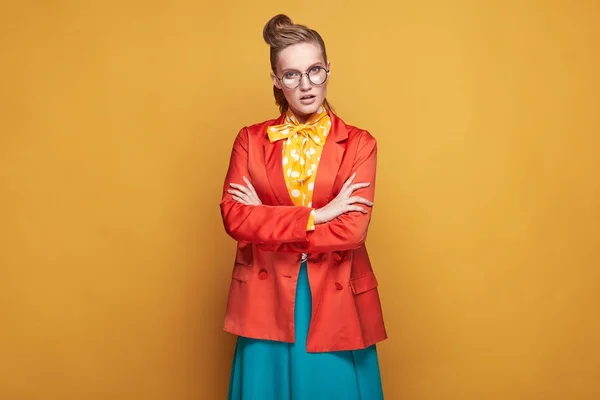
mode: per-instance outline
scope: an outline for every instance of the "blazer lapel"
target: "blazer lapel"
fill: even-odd
[[[290,206],[294,205],[291,199],[285,183],[282,161],[283,153],[283,140],[279,140],[274,143],[270,143],[266,129],[265,131],[265,138],[264,149],[266,174],[272,190],[280,204],[281,205]],[[275,121],[272,125],[282,124],[285,118],[285,113]]]
[[[312,205],[313,208],[320,208],[328,204],[333,197],[333,186],[337,177],[341,162],[344,154],[345,148],[342,144],[348,137],[348,132],[344,123],[330,110],[330,116],[332,123],[332,127],[323,149],[316,174]],[[268,138],[266,130],[265,137],[264,149],[266,173],[272,190],[280,205],[290,206],[294,205],[291,199],[285,183],[284,174],[282,163],[283,149],[283,139],[271,144]],[[285,116],[284,114],[272,124],[279,124],[283,123]]]
[[[329,112],[332,123],[331,130],[323,148],[317,171],[313,196],[312,208],[320,208],[328,204],[333,197],[333,193],[334,185],[344,153],[346,147],[340,144],[348,138],[348,132],[344,123],[331,111]]]

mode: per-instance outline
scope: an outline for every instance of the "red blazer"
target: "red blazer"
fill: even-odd
[[[312,314],[306,347],[308,352],[321,352],[362,349],[387,338],[377,286],[378,282],[373,272],[365,244],[372,209],[365,206],[367,214],[355,212],[347,213],[328,223],[316,225],[315,231],[306,231],[310,208],[293,205],[287,190],[282,169],[282,140],[271,144],[266,133],[270,125],[283,123],[284,115],[275,120],[270,120],[241,129],[234,142],[229,168],[225,180],[220,208],[226,233],[238,242],[227,304],[224,329],[232,334],[252,338],[288,342],[294,342],[294,303],[302,253],[308,253],[307,269],[312,295]],[[375,185],[377,146],[375,138],[366,131],[346,124],[331,111],[332,128],[324,146],[317,172],[312,203],[314,208],[324,207],[338,194],[342,185],[353,173],[357,173],[354,182],[371,182],[370,186],[353,193],[373,201]],[[250,180],[263,204],[259,206],[244,205],[235,201],[227,192],[230,183],[244,184],[243,175]]]

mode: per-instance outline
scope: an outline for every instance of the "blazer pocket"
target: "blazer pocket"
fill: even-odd
[[[242,282],[247,282],[252,267],[242,263],[236,262],[233,269],[232,275],[232,279]]]
[[[357,277],[351,278],[350,283],[352,290],[355,295],[374,289],[378,287],[378,282],[373,272]]]

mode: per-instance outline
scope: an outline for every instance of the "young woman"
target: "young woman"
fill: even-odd
[[[281,111],[279,118],[244,127],[236,137],[224,186],[221,211],[226,232],[238,242],[224,325],[225,330],[238,336],[230,379],[229,400],[379,400],[383,397],[376,345],[387,337],[375,278],[365,244],[373,204],[377,149],[376,140],[366,131],[344,123],[333,111],[326,99],[327,81],[331,73],[324,42],[317,32],[303,25],[295,24],[285,15],[277,15],[267,22],[262,33],[269,46],[275,99]]]

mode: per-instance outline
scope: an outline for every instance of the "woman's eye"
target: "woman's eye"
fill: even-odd
[[[314,67],[312,67],[310,71],[310,72],[315,73],[319,72],[320,68],[321,67],[316,66]]]
[[[296,77],[297,76],[297,72],[288,72],[284,74],[284,77],[288,79],[292,79]]]

